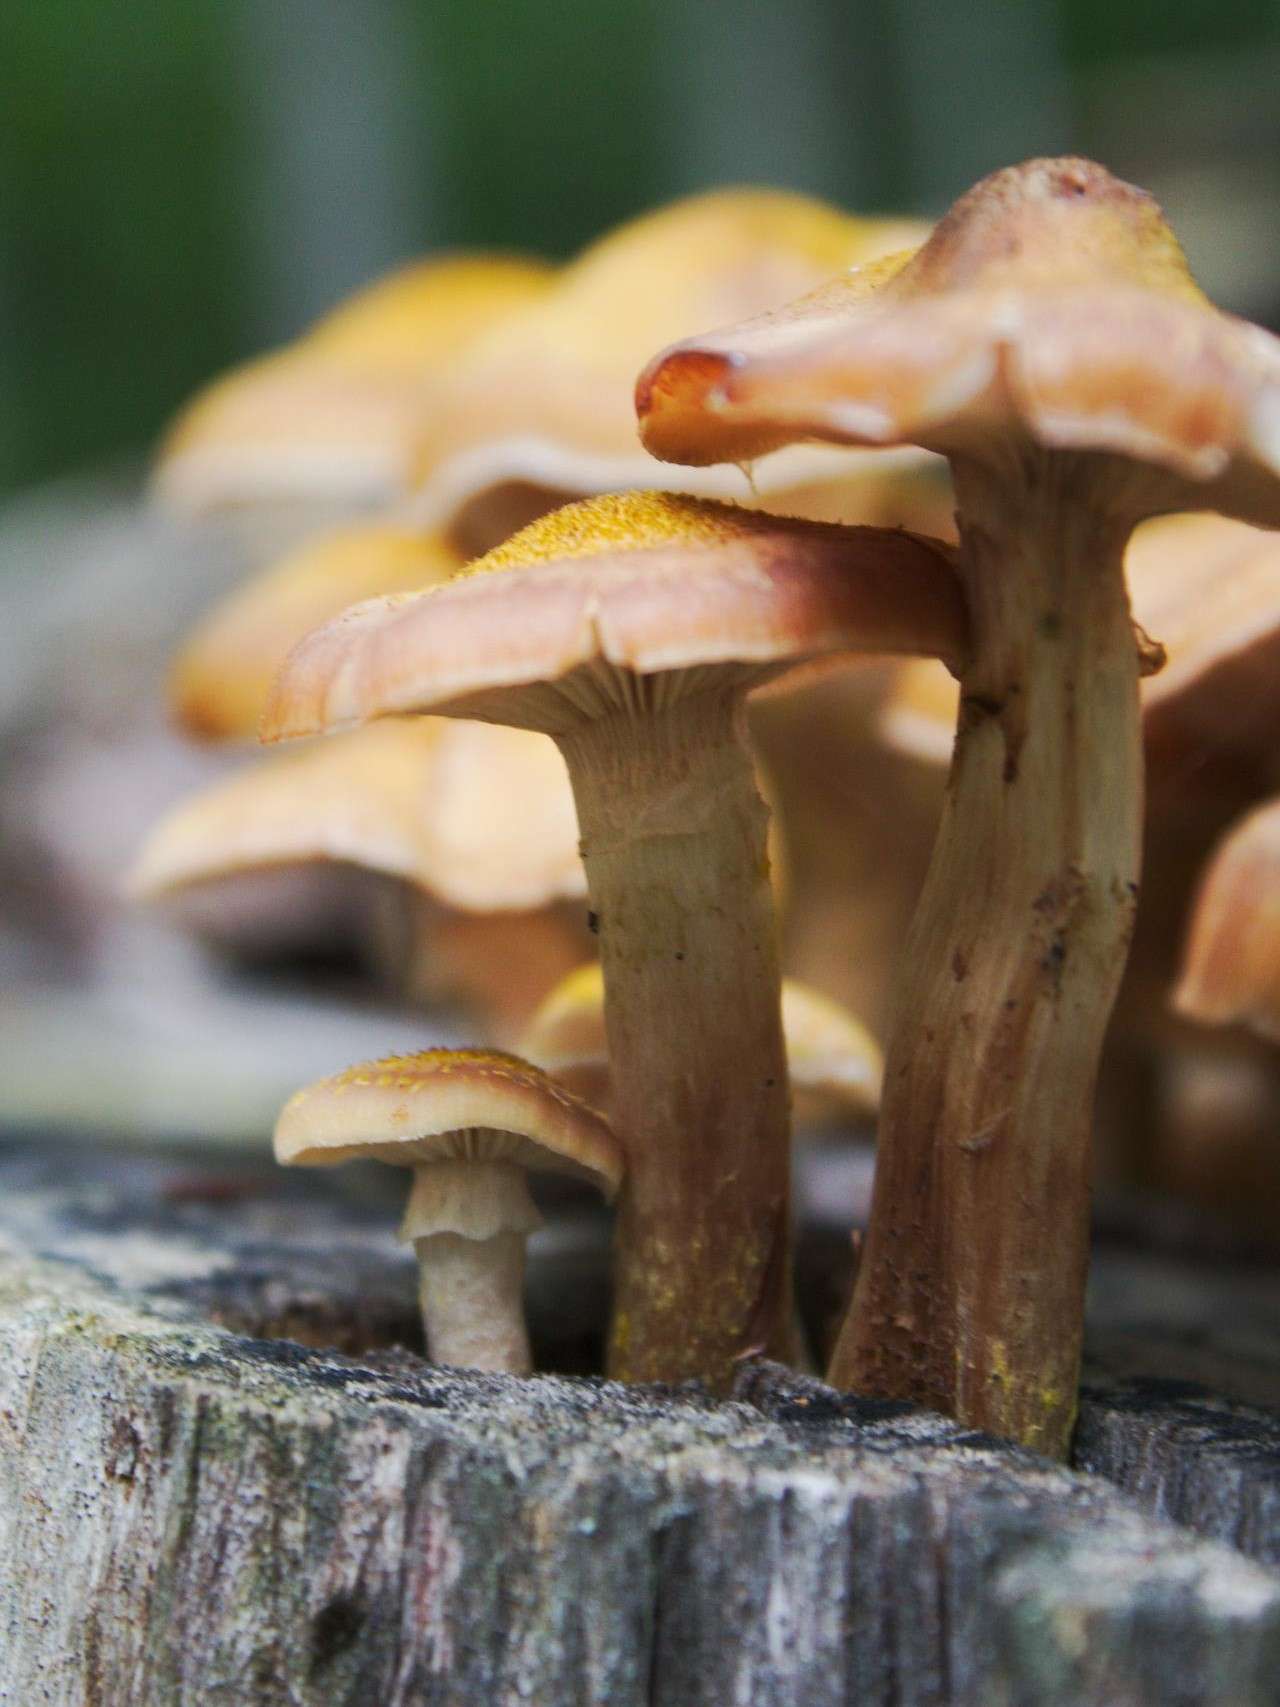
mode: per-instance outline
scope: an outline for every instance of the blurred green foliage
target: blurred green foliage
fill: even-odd
[[[1004,18],[1040,32],[1064,79],[1162,53],[1211,53],[1274,37],[1276,0],[1034,0],[983,0],[753,0],[700,10],[693,0],[251,0],[9,0],[0,7],[0,490],[147,446],[176,406],[201,380],[271,336],[286,337],[313,302],[266,288],[262,259],[277,242],[276,276],[309,266],[305,241],[350,247],[321,277],[355,280],[411,252],[443,244],[496,244],[564,255],[621,217],[734,167],[755,177],[776,155],[778,179],[883,209],[935,194],[942,174],[976,156],[960,132],[988,135],[994,117],[955,86],[912,85],[913,55],[932,44],[945,82],[953,39],[979,62]],[[290,172],[271,172],[271,149],[307,164],[304,135],[293,152],[271,125],[273,92],[290,72],[287,28],[259,55],[263,9],[280,8],[328,53],[330,84],[351,125],[375,125],[398,104],[410,117],[395,133],[402,190],[376,240],[346,231],[343,207],[313,196],[324,217],[291,223],[271,198],[289,194]],[[382,31],[396,88],[368,88],[368,60],[343,83],[343,33]],[[293,126],[326,126],[336,109],[322,100],[285,115]],[[769,82],[775,49],[800,39],[803,50]],[[690,140],[690,123],[715,102],[717,129]],[[919,40],[945,14],[952,28]],[[1022,154],[1042,145],[1029,133]]]
[[[1274,0],[1071,0],[1062,6],[1064,46],[1069,56],[1080,62],[1144,56],[1159,52],[1190,53],[1246,45],[1275,28],[1276,12]]]
[[[229,241],[241,149],[218,0],[132,0],[128,7],[92,0],[0,6],[0,64],[6,67],[0,111],[0,267],[7,360],[8,455],[0,486],[76,465],[112,449],[146,441],[178,397],[236,350],[245,308],[241,266]]]
[[[660,6],[603,6],[599,0],[557,0],[554,6],[523,4],[477,6],[474,0],[440,0],[419,12],[417,42],[425,65],[436,59],[431,84],[435,99],[439,222],[452,243],[494,243],[564,255],[660,194],[661,162],[654,157],[655,110],[651,96],[662,51]]]

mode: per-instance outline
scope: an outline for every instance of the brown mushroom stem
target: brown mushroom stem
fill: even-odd
[[[731,1382],[734,1360],[754,1346],[784,1357],[790,1351],[789,1117],[778,956],[766,851],[767,809],[759,796],[746,746],[741,695],[707,692],[663,704],[664,681],[632,678],[641,707],[585,722],[559,737],[574,784],[588,884],[603,966],[614,1129],[628,1161],[616,1237],[614,1314],[608,1360],[610,1374],[628,1380],[674,1380],[700,1375],[722,1389]]]
[[[413,1240],[420,1267],[419,1294],[428,1354],[434,1362],[472,1369],[528,1375],[533,1364],[522,1307],[526,1235],[508,1231],[483,1240],[452,1233],[440,1233]]]
[[[958,738],[942,825],[905,952],[885,1075],[874,1199],[855,1295],[833,1355],[831,1380],[867,1393],[912,1399],[1051,1454],[1064,1454],[1075,1411],[1087,1257],[1092,1102],[1101,1043],[1126,958],[1138,892],[1142,790],[1137,660],[1121,560],[1127,533],[1096,459],[1027,452],[1023,466],[996,471],[956,458],[964,578],[973,624],[973,655],[963,679]]]
[[[413,1243],[420,1267],[420,1299],[427,1350],[433,1361],[461,1367],[525,1375],[533,1368],[522,1302],[526,1236],[542,1222],[519,1164],[504,1161],[444,1160],[416,1167],[400,1237]],[[483,1154],[485,1133],[476,1132],[476,1149]]]

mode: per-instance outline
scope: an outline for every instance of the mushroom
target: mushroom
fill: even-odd
[[[762,311],[821,281],[835,271],[922,239],[927,227],[903,219],[858,219],[821,202],[777,190],[732,189],[691,197],[631,221],[593,244],[560,274],[552,288],[497,324],[465,350],[444,381],[440,404],[423,422],[418,448],[419,482],[411,513],[480,552],[520,525],[564,500],[653,482],[653,464],[636,442],[631,396],[636,369],[655,347],[696,326]],[[806,448],[778,460],[761,478],[766,507],[879,522],[905,520],[916,488],[900,491],[897,483],[926,458],[867,457],[859,469],[829,450]],[[747,485],[738,471],[713,470],[681,477],[678,486],[716,496],[747,496]]]
[[[306,543],[228,597],[202,620],[181,648],[170,670],[169,701],[173,713],[185,733],[212,740],[255,740],[269,685],[292,645],[306,632],[361,598],[415,589],[447,579],[462,563],[458,553],[440,537],[385,523],[343,529]]]
[[[878,1105],[883,1063],[879,1047],[864,1026],[836,1002],[794,979],[783,979],[781,989],[782,1023],[794,1113],[800,1125],[838,1115],[860,1120],[873,1116]],[[611,1091],[605,1018],[603,969],[594,962],[576,968],[551,990],[534,1013],[518,1045],[518,1053],[595,1106],[610,1111]]]
[[[531,527],[439,589],[360,605],[299,644],[278,679],[263,724],[266,740],[309,734],[373,717],[417,711],[511,723],[552,734],[569,764],[604,975],[616,1128],[630,1167],[620,1215],[610,1369],[630,1379],[676,1379],[697,1374],[724,1388],[737,1357],[754,1344],[786,1351],[789,1313],[787,1088],[763,807],[742,737],[744,694],[805,658],[836,652],[927,652],[958,661],[966,644],[962,611],[946,548],[899,532],[799,523],[667,494],[633,493],[570,505]]]
[[[408,927],[397,917],[393,961],[410,993],[476,1007],[503,1032],[522,1023],[550,982],[582,956],[590,941],[575,903],[585,892],[572,796],[562,760],[550,740],[523,730],[431,719],[396,719],[255,762],[180,803],[153,829],[136,862],[129,884],[135,897],[164,903],[190,925],[226,942],[311,941],[330,929],[331,884],[319,895],[327,908],[319,915],[298,888],[299,876],[340,868],[393,881],[410,903]],[[351,915],[349,892],[339,916]]]
[[[518,1057],[495,1051],[434,1049],[354,1066],[297,1092],[283,1109],[275,1130],[275,1156],[284,1165],[331,1166],[354,1160],[374,1160],[413,1169],[413,1181],[399,1237],[414,1246],[420,1269],[420,1296],[427,1350],[433,1361],[482,1370],[527,1375],[532,1367],[522,1301],[526,1237],[542,1223],[525,1178],[529,1172],[559,1173],[587,1181],[612,1199],[623,1176],[622,1154],[602,1116]]]
[[[1212,1026],[1242,1024],[1269,1041],[1280,1041],[1280,801],[1271,800],[1246,816],[1220,843],[1203,876],[1186,941],[1181,975],[1173,998],[1176,1009],[1187,1018]]]
[[[647,448],[675,462],[743,461],[803,438],[859,445],[921,444],[950,458],[974,647],[962,680],[960,726],[943,824],[903,961],[889,1046],[873,1209],[853,1303],[835,1352],[831,1378],[868,1393],[914,1399],[1056,1455],[1064,1452],[1075,1409],[1088,1239],[1090,1112],[1100,1044],[1125,960],[1138,894],[1142,790],[1138,658],[1121,567],[1126,539],[1145,515],[1203,507],[1273,526],[1280,517],[1280,342],[1206,302],[1152,199],[1083,159],[1035,161],[996,173],[960,199],[920,250],[858,270],[807,300],[740,329],[687,341],[655,359],[640,379],[636,398]]]
[[[471,339],[545,289],[552,274],[547,266],[525,258],[463,254],[419,261],[364,289],[284,349],[249,363],[213,383],[189,403],[167,435],[155,475],[156,492],[171,509],[196,515],[227,507],[295,503],[330,513],[387,501],[405,489],[414,435],[432,409],[436,375]]]

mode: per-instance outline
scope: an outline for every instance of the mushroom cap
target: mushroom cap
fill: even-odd
[[[354,1066],[298,1091],[285,1106],[275,1128],[275,1157],[285,1165],[330,1166],[365,1158],[410,1168],[440,1161],[507,1162],[535,1171],[561,1173],[585,1180],[611,1198],[623,1178],[623,1155],[602,1115],[528,1063],[502,1051],[432,1049]]]
[[[516,1047],[520,1056],[539,1067],[594,1106],[607,1109],[610,1086],[607,1041],[604,1016],[603,967],[594,960],[572,970],[548,992],[530,1019]]]
[[[385,524],[347,528],[306,543],[213,608],[187,639],[170,668],[169,706],[185,733],[209,740],[255,740],[270,685],[291,647],[306,633],[361,599],[421,588],[447,579],[461,564],[457,552],[440,537]]]
[[[865,1026],[838,1002],[796,979],[785,979],[782,988],[782,1013],[790,1079],[794,1090],[824,1103],[864,1117],[874,1114],[879,1105],[883,1066],[882,1050]]]
[[[1173,1006],[1187,1018],[1214,1025],[1243,1024],[1267,1039],[1280,1041],[1280,801],[1273,800],[1249,813],[1222,839],[1204,873],[1191,918],[1180,977],[1173,996]]]
[[[373,503],[405,489],[415,435],[432,406],[433,380],[458,351],[488,327],[547,288],[552,270],[528,258],[461,254],[417,262],[362,290],[286,348],[239,367],[201,391],[176,419],[163,444],[154,483],[160,498],[181,511],[202,512],[224,506],[297,496]]]
[[[748,460],[803,439],[862,446],[918,444],[943,453],[979,454],[994,441],[1029,439],[1050,447],[1108,453],[1146,466],[1150,473],[1130,496],[1137,514],[1178,507],[1210,508],[1269,525],[1280,525],[1280,340],[1210,305],[1192,279],[1180,248],[1151,197],[1084,159],[1033,160],[992,174],[960,199],[916,252],[873,262],[781,310],[722,332],[687,339],[655,357],[638,380],[636,399],[644,445],[663,460],[697,464]]]
[[[418,453],[422,480],[414,511],[434,527],[452,528],[462,508],[488,490],[516,482],[571,497],[651,482],[653,465],[637,443],[632,398],[635,372],[654,349],[695,327],[759,313],[811,287],[832,273],[922,239],[928,227],[909,220],[857,219],[821,202],[779,190],[738,188],[691,197],[643,216],[595,243],[561,273],[552,289],[479,339],[449,374],[447,404],[424,425]],[[849,462],[809,449],[768,472],[771,490],[826,473],[849,481]],[[688,489],[719,496],[743,495],[742,476],[730,471],[681,480]]]
[[[730,683],[749,686],[805,659],[833,653],[927,653],[958,663],[966,645],[966,619],[948,548],[907,533],[782,520],[739,508],[661,493],[630,493],[571,504],[535,523],[437,589],[361,604],[299,643],[276,680],[263,722],[264,740],[288,738],[396,712],[430,712],[518,724],[555,734],[632,702],[635,678],[662,675],[665,700]]]
[[[298,750],[268,756],[182,801],[150,833],[129,880],[134,895],[152,899],[274,868],[340,862],[405,880],[453,908],[477,912],[533,908],[586,893],[573,799],[563,759],[550,741],[522,730],[424,719],[397,718]]]
[[[959,683],[933,659],[910,659],[900,664],[879,715],[880,734],[892,750],[931,766],[947,766],[951,761],[956,735],[960,696]]]
[[[1177,515],[1150,520],[1132,537],[1124,564],[1136,622],[1163,648],[1164,666],[1145,675],[1141,687],[1144,734],[1154,784],[1190,763],[1200,769],[1229,753],[1271,747],[1280,705],[1280,540],[1273,534],[1213,515]],[[958,705],[957,685],[933,660],[913,660],[903,666],[881,714],[882,732],[894,747],[926,762],[945,764],[950,758]]]
[[[794,979],[783,979],[781,1003],[791,1089],[814,1102],[860,1116],[873,1114],[878,1105],[883,1059],[878,1045],[864,1026],[836,1002]],[[610,1088],[602,967],[591,962],[571,972],[548,994],[527,1026],[519,1045],[519,1053],[594,1105],[607,1109]]]

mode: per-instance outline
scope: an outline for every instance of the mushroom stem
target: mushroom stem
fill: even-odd
[[[482,1240],[447,1232],[413,1239],[420,1266],[420,1300],[428,1354],[434,1362],[467,1368],[525,1375],[533,1368],[523,1309],[523,1287],[526,1235],[522,1232],[503,1232]]]
[[[741,692],[667,698],[669,686],[657,677],[628,679],[636,708],[584,722],[559,737],[574,785],[593,919],[600,940],[614,1128],[628,1161],[616,1234],[614,1314],[608,1356],[610,1374],[636,1381],[697,1377],[727,1389],[736,1357],[757,1346],[783,1357],[790,1351],[789,1100],[780,1007],[780,976],[766,845],[768,811],[759,795],[746,745]]]
[[[1092,1103],[1101,1043],[1126,958],[1138,893],[1142,789],[1137,660],[1122,565],[1129,520],[1117,511],[1115,483],[1101,459],[1029,451],[1016,471],[987,469],[956,458],[963,573],[973,626],[973,657],[963,679],[958,737],[942,824],[904,957],[886,1068],[872,1213],[854,1298],[834,1352],[831,1380],[867,1393],[912,1399],[1053,1455],[1064,1455],[1075,1412],[1087,1259]]]
[[[437,1363],[515,1374],[529,1374],[532,1367],[523,1303],[526,1236],[542,1222],[520,1167],[508,1161],[482,1159],[494,1136],[479,1129],[471,1134],[471,1156],[430,1162],[416,1168],[400,1236],[413,1243],[420,1267],[420,1300],[428,1355]]]

